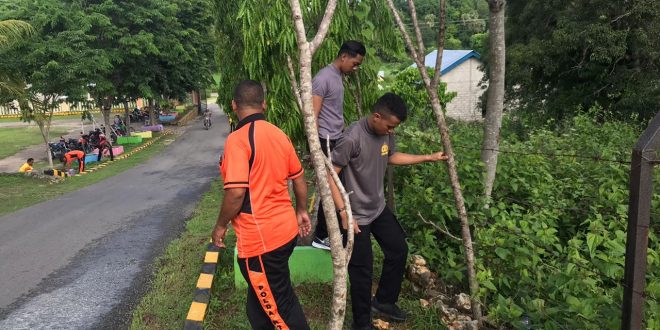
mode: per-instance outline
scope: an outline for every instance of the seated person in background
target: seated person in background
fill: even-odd
[[[62,156],[61,160],[64,164],[63,170],[66,172],[71,168],[71,164],[74,160],[78,160],[78,172],[80,173],[84,172],[85,162],[85,152],[78,150],[73,150],[66,153]]]
[[[116,127],[123,130],[125,129],[125,125],[123,119],[119,116],[121,115],[115,115],[113,122]]]
[[[22,173],[28,173],[33,171],[33,167],[34,159],[32,158],[28,158],[26,163],[25,163],[19,168],[19,172]]]

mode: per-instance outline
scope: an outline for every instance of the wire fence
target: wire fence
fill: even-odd
[[[602,155],[588,155],[573,153],[552,153],[536,151],[528,152],[517,151],[499,148],[495,149],[487,148],[479,148],[452,143],[452,147],[463,150],[480,151],[484,150],[495,151],[499,153],[518,155],[528,155],[543,156],[549,158],[556,158],[560,157],[567,158],[572,158],[590,160],[596,162],[618,163],[619,164],[629,165],[632,163],[627,160],[616,159],[603,157]],[[426,142],[434,144],[441,145],[440,142],[428,137],[416,136],[416,138],[421,138]],[[413,137],[410,135],[404,133],[400,136],[409,137]]]

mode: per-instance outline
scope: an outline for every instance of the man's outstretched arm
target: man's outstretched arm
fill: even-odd
[[[403,153],[399,152],[396,152],[389,157],[388,163],[394,165],[411,165],[420,163],[425,162],[433,162],[442,160],[446,160],[449,158],[442,152],[438,152],[431,154],[420,155]]]

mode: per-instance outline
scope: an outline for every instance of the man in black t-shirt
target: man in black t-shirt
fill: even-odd
[[[372,329],[370,317],[372,311],[383,315],[393,321],[405,321],[407,314],[396,305],[401,288],[408,252],[404,231],[393,213],[386,207],[383,183],[388,164],[399,165],[408,165],[446,160],[447,156],[442,152],[425,155],[415,155],[395,151],[394,129],[407,118],[407,108],[403,100],[395,94],[387,93],[376,102],[370,115],[354,123],[345,130],[331,154],[336,173],[343,173],[343,182],[347,191],[353,191],[349,196],[354,220],[355,244],[348,268],[350,282],[354,329]],[[371,290],[373,275],[373,259],[371,243],[371,233],[375,237],[384,254],[382,273],[375,296],[371,301]],[[347,217],[344,203],[333,180],[329,179],[334,200],[345,230],[347,227]]]

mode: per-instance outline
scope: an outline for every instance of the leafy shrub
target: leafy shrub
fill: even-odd
[[[426,90],[424,82],[418,68],[414,67],[410,67],[398,73],[391,87],[392,92],[402,97],[408,106],[409,112],[409,125],[413,124],[418,127],[425,129],[436,126],[433,112],[429,110],[432,106]],[[440,98],[440,102],[446,109],[446,104],[450,102],[457,94],[456,92],[446,92],[446,83],[438,83],[438,94]],[[433,77],[433,69],[427,68],[428,77]]]
[[[586,114],[550,129],[530,129],[524,140],[512,139],[501,142],[498,170],[492,201],[486,209],[482,197],[482,165],[480,161],[481,124],[455,123],[451,125],[452,138],[467,210],[472,226],[478,277],[481,286],[480,297],[491,319],[517,327],[523,314],[529,315],[533,329],[610,329],[619,327],[623,287],[628,204],[629,165],[614,160],[629,161],[632,147],[642,131],[639,127],[618,121],[601,122]],[[465,268],[461,243],[423,223],[418,215],[447,227],[448,231],[459,237],[460,228],[446,166],[442,164],[422,164],[396,168],[395,177],[397,213],[408,234],[411,253],[419,253],[425,256],[444,280],[465,287]],[[645,314],[646,326],[651,329],[660,327],[660,266],[658,236],[660,221],[654,214],[649,240]],[[399,129],[399,151],[414,153],[431,153],[441,146],[437,129],[421,130],[406,124]],[[652,210],[660,209],[660,194],[654,193]]]

